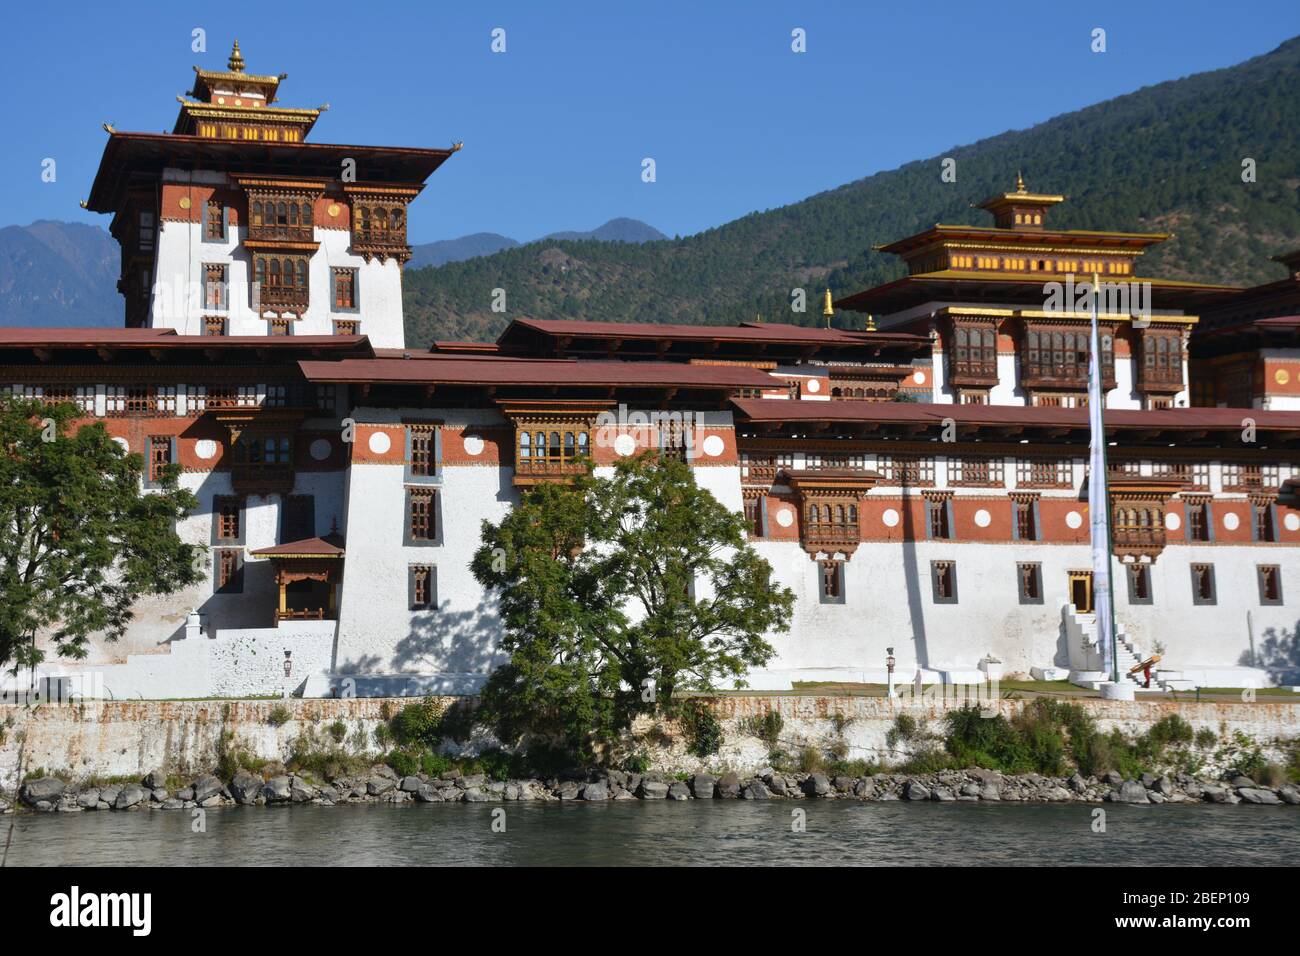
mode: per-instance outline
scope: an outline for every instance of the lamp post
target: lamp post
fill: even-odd
[[[289,683],[292,671],[291,650],[285,649],[284,654],[283,670],[284,676],[284,685],[282,689],[282,697],[286,699],[289,695]]]
[[[895,695],[894,688],[894,673],[896,661],[893,647],[887,647],[887,654],[886,662],[887,672],[887,694],[890,699],[893,699]]]

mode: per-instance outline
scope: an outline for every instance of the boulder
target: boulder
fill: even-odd
[[[167,810],[178,810],[183,809],[185,805],[185,801],[175,798],[170,798],[162,804],[162,809]]]
[[[838,775],[831,780],[832,788],[841,793],[849,793],[853,788],[855,781],[852,777],[845,775]]]
[[[1080,773],[1076,772],[1068,779],[1068,785],[1071,790],[1076,793],[1084,793],[1087,788],[1087,782]]]
[[[811,797],[825,797],[831,790],[831,783],[825,774],[819,773],[812,773],[803,783],[802,788],[804,793]]]
[[[155,790],[165,788],[166,784],[166,775],[160,770],[154,770],[149,773],[142,779],[141,783],[144,788],[150,790]]]
[[[306,803],[311,801],[317,797],[317,791],[315,787],[296,777],[292,782],[290,790],[291,801],[295,803]]]
[[[399,785],[399,789],[405,792],[416,793],[425,783],[417,776],[407,776],[402,778]]]
[[[930,800],[938,802],[953,802],[956,798],[954,794],[950,789],[945,787],[936,787],[931,791]]]
[[[1145,772],[1140,775],[1138,779],[1142,786],[1146,789],[1152,789],[1159,778],[1153,773]]]
[[[644,780],[640,783],[639,792],[640,796],[644,799],[666,799],[669,791],[669,787],[666,783]]]
[[[488,782],[485,774],[473,774],[475,775],[457,777],[454,784],[461,789],[465,790],[482,787]]]
[[[579,799],[583,789],[583,785],[571,781],[563,784],[558,788],[558,798],[565,801],[575,800]]]
[[[668,799],[681,801],[691,799],[691,791],[689,787],[685,782],[680,781],[676,781],[669,785],[668,795]]]
[[[741,798],[747,800],[766,800],[771,798],[771,793],[761,779],[756,778],[747,783],[747,785],[742,789]]]
[[[581,800],[592,802],[605,802],[609,797],[608,785],[602,781],[587,783],[582,789],[581,794]]]
[[[258,792],[268,803],[285,802],[292,800],[292,785],[290,777],[286,775],[280,775],[271,778],[262,786]],[[232,782],[232,791],[234,785]]]
[[[689,783],[694,797],[698,799],[713,799],[718,778],[706,773],[698,773],[691,777]]]
[[[1001,785],[1004,776],[998,771],[981,768],[975,768],[966,772],[968,776],[982,783]]]
[[[218,806],[221,804],[222,796],[219,792],[212,794],[202,801],[198,801],[198,806],[205,808],[210,808]]]
[[[740,796],[741,784],[737,773],[729,771],[725,773],[717,780],[716,787],[717,796],[722,799],[735,799]]]
[[[869,800],[873,798],[875,794],[875,786],[872,778],[863,778],[855,784],[853,791],[854,796],[861,800]]]
[[[1231,779],[1230,784],[1234,789],[1247,788],[1254,788],[1258,785],[1252,779],[1244,775],[1237,775]]]
[[[263,788],[263,781],[261,777],[241,768],[233,777],[229,788],[232,796],[236,802],[242,805],[252,805]]]
[[[1177,789],[1172,779],[1167,775],[1162,775],[1155,783],[1150,789],[1151,789],[1165,797],[1172,796]]]
[[[83,809],[88,810],[93,810],[98,809],[98,804],[100,800],[100,792],[98,788],[93,788],[79,793],[76,799],[76,804]]]
[[[1112,798],[1115,802],[1131,804],[1146,804],[1150,802],[1146,789],[1139,781],[1129,780],[1122,783],[1114,793]]]
[[[1288,785],[1279,789],[1278,794],[1281,799],[1287,804],[1292,805],[1300,805],[1300,790]]]
[[[903,789],[903,794],[904,798],[910,801],[925,801],[931,799],[931,791],[917,780],[910,780]]]
[[[193,787],[194,793],[193,800],[201,805],[212,796],[221,794],[224,789],[224,785],[216,776],[207,775],[197,780]]]
[[[153,802],[161,803],[166,801],[170,795],[168,791],[164,787],[150,792],[150,797]]]
[[[131,785],[122,788],[113,805],[113,809],[120,810],[129,809],[138,805],[147,797],[144,789],[138,786]]]
[[[34,806],[40,802],[51,802],[56,800],[64,793],[65,787],[63,781],[53,777],[44,777],[25,781],[19,791],[19,796],[22,801],[30,806]]]
[[[514,781],[506,782],[503,792],[503,799],[509,801],[517,801],[521,799],[522,795],[522,789],[520,785]]]
[[[990,783],[985,783],[980,787],[979,798],[983,801],[1001,801],[1001,790],[998,785]]]
[[[1044,799],[1050,802],[1064,802],[1072,800],[1072,792],[1060,786],[1049,788],[1043,792]]]
[[[464,791],[464,801],[468,803],[477,802],[492,802],[501,800],[500,796],[482,788],[474,787]]]
[[[185,801],[192,801],[194,798],[194,787],[187,787],[178,791],[175,795],[176,798]]]
[[[371,768],[370,775],[373,777],[382,777],[392,779],[395,784],[399,777],[395,770],[385,764],[376,764]]]
[[[961,796],[968,796],[978,798],[981,788],[978,783],[970,782],[962,785],[959,792]]]
[[[419,802],[429,803],[436,802],[443,802],[443,799],[436,789],[430,786],[426,785],[415,791],[415,799]]]
[[[1269,789],[1264,788],[1246,787],[1237,791],[1243,802],[1262,805],[1278,805],[1283,802],[1276,793]]]
[[[1123,777],[1116,771],[1109,771],[1102,778],[1106,784],[1114,788],[1120,787],[1124,781]]]
[[[367,794],[373,796],[383,795],[394,789],[397,782],[395,777],[377,775],[372,777],[367,782],[366,789]]]

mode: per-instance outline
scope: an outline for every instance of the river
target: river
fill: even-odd
[[[218,809],[206,812],[203,831],[194,833],[191,813],[166,811],[23,815],[16,818],[8,865],[270,866],[291,864],[312,865],[920,865],[1070,864],[1085,865],[1282,865],[1300,856],[1300,811],[1295,808],[1197,805],[1153,807],[1105,805],[1105,832],[1094,832],[1094,805],[963,803],[913,805],[891,802],[618,801],[601,804],[520,803],[311,806]],[[794,832],[795,810],[806,813],[806,831]]]

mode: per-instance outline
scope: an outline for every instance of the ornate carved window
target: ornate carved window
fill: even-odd
[[[882,454],[877,456],[877,471],[885,481],[893,484],[920,487],[929,487],[934,485],[934,456],[915,456]]]
[[[1023,458],[1016,461],[1016,485],[1021,488],[1073,488],[1073,479],[1071,463],[1068,459],[1038,458]]]
[[[373,187],[358,186],[346,188],[352,203],[352,249],[368,260],[373,257],[386,258],[393,257],[404,263],[409,259],[411,252],[407,241],[406,205],[418,190],[406,189],[380,189]]]
[[[1258,565],[1257,569],[1260,603],[1264,605],[1282,605],[1282,592],[1280,566],[1274,565]]]
[[[333,290],[331,299],[333,311],[351,312],[357,310],[357,270],[352,268],[335,268],[331,270]]]
[[[1211,534],[1210,503],[1208,499],[1195,499],[1189,498],[1184,501],[1187,520],[1187,536],[1189,541],[1207,542],[1211,540]]]
[[[333,323],[333,331],[335,335],[358,335],[360,328],[360,321],[355,319],[347,320],[336,319]]]
[[[227,266],[223,264],[205,264],[204,269],[204,308],[215,310],[224,310],[228,308],[228,273]]]
[[[248,237],[252,241],[276,240],[294,242],[312,242],[314,238],[313,227],[313,205],[314,195],[302,192],[274,192],[250,191]]]
[[[843,603],[845,595],[845,561],[832,559],[818,561],[820,584],[820,595],[821,603]]]
[[[262,253],[255,253],[253,259],[255,284],[252,305],[255,309],[291,309],[299,312],[305,311],[309,304],[309,257],[305,255],[286,255]]]
[[[214,507],[216,519],[216,528],[215,537],[218,542],[235,542],[240,540],[241,534],[240,522],[243,505],[242,499],[235,496],[221,496],[214,499]]]
[[[1052,387],[1074,387],[1085,390],[1088,383],[1090,344],[1090,331],[1070,327],[1028,325],[1025,333],[1021,356],[1021,385],[1029,388]],[[1114,388],[1114,331],[1104,326],[1099,332],[1103,384],[1105,388]]]
[[[978,321],[954,319],[948,363],[949,381],[955,385],[986,385],[996,383],[998,379],[997,362],[997,334],[993,320]]]
[[[1001,487],[1005,485],[1004,469],[1005,461],[1002,457],[963,456],[950,459],[948,463],[948,484],[954,486]]]
[[[1017,563],[1017,571],[1019,603],[1024,604],[1039,604],[1043,603],[1041,572],[1041,565],[1037,563]]]
[[[1213,564],[1191,564],[1191,570],[1193,601],[1194,605],[1212,605],[1217,603],[1214,568]]]
[[[955,561],[931,561],[931,568],[933,599],[934,603],[957,603],[957,583]]]
[[[214,561],[215,577],[214,586],[217,593],[226,594],[243,593],[243,548],[218,548],[216,552],[216,557]]]
[[[430,565],[412,565],[409,570],[410,606],[410,610],[428,610],[436,608],[434,567]]]
[[[434,541],[437,537],[437,527],[435,503],[436,489],[421,487],[408,489],[408,534],[411,541],[421,542]]]
[[[951,539],[953,534],[952,493],[927,493],[925,499],[927,530],[928,537],[935,539]]]
[[[1149,328],[1143,330],[1140,341],[1141,363],[1138,385],[1141,390],[1181,390],[1184,384],[1183,371],[1182,330],[1173,330]]]
[[[203,335],[214,336],[226,335],[226,318],[223,316],[210,316],[203,316]]]

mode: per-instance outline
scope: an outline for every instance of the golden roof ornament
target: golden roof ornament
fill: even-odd
[[[872,332],[877,331],[873,315],[869,313],[867,316],[867,321],[865,331]]]
[[[829,329],[832,317],[834,313],[832,302],[832,296],[828,287],[825,291],[823,308],[822,313],[826,320],[826,324]]]
[[[1026,193],[1027,190],[1020,170],[1017,171],[1016,191],[1019,193]]]
[[[233,45],[232,51],[228,61],[228,70],[231,72],[240,73],[244,72],[245,64],[237,39],[235,39]]]

